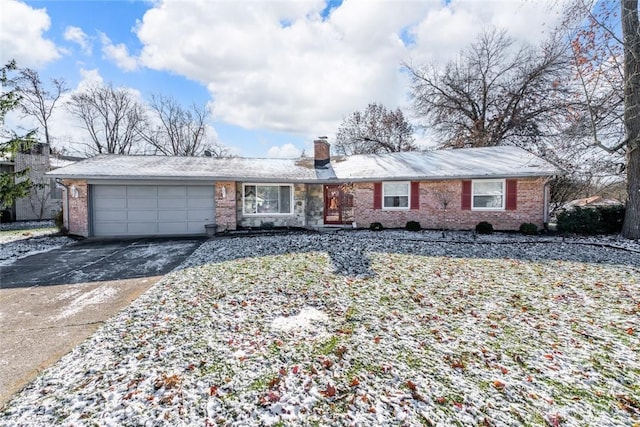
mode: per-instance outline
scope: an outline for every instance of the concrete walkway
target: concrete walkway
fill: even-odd
[[[145,239],[128,241],[101,241],[81,242],[48,252],[23,258],[8,266],[0,267],[0,407],[43,369],[54,363],[89,336],[105,321],[121,310],[189,256],[205,240],[201,239],[159,240]]]

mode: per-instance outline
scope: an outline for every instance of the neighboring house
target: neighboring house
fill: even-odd
[[[65,202],[65,223],[70,233],[85,236],[191,235],[205,233],[205,224],[216,224],[219,231],[247,228],[289,227],[314,228],[343,225],[365,227],[375,221],[386,227],[404,227],[407,221],[419,221],[424,228],[471,229],[480,221],[489,221],[498,230],[517,230],[522,223],[530,222],[542,227],[547,220],[548,180],[562,172],[549,163],[519,148],[502,147],[330,157],[330,146],[323,138],[314,142],[314,158],[286,159],[182,157],[102,155],[47,173],[49,177],[60,179],[66,188]]]
[[[587,208],[603,207],[616,206],[621,206],[624,204],[618,200],[612,199],[606,199],[596,195],[597,196],[593,196],[581,199],[578,199],[568,202],[561,208],[565,210],[570,210],[576,207]]]
[[[17,152],[12,161],[8,160],[1,162],[2,172],[22,171],[28,168],[28,175],[33,185],[28,197],[17,199],[14,206],[10,210],[12,220],[18,221],[31,220],[42,220],[53,219],[62,208],[62,188],[56,184],[55,179],[44,174],[54,169],[72,164],[82,158],[65,156],[53,153],[48,144],[39,143],[33,145],[30,149]]]

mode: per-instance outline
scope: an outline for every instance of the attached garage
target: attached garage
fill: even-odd
[[[205,224],[215,223],[214,184],[205,185],[112,185],[96,184],[90,186],[91,214],[91,235],[96,236],[135,236],[200,235],[205,233]]]

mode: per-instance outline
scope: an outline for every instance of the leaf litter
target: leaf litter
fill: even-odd
[[[640,321],[640,252],[584,242],[550,241],[467,240],[462,236],[439,242],[425,233],[353,233],[297,234],[208,240],[184,263],[23,390],[0,412],[0,425],[303,425],[567,425],[629,426],[640,422],[640,339],[637,332]]]

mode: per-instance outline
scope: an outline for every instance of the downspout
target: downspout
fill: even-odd
[[[66,208],[67,206],[66,212],[63,205],[63,214],[64,226],[66,229],[68,233],[69,231],[69,225],[70,197],[69,192],[70,194],[70,190],[68,186],[62,182],[60,178],[56,178],[55,180],[56,184],[58,184],[65,188],[66,200]]]
[[[548,179],[543,187],[543,223],[544,227],[548,232],[549,216],[549,190],[550,182],[557,177],[555,175]]]

